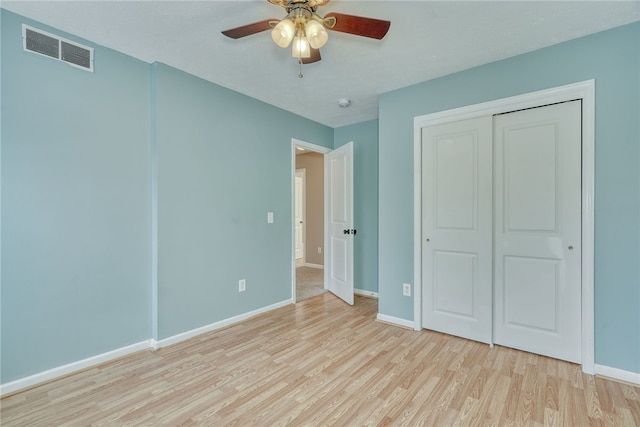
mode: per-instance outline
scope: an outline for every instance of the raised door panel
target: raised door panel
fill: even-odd
[[[505,323],[515,327],[555,333],[558,331],[558,306],[561,281],[561,267],[558,259],[546,259],[526,257],[505,256],[503,269],[504,297],[503,314]]]
[[[450,315],[461,316],[474,319],[475,311],[474,307],[475,293],[478,289],[477,274],[477,254],[473,253],[434,251],[433,268],[434,287],[433,298],[434,312]]]

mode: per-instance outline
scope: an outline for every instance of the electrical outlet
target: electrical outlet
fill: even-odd
[[[317,253],[320,254],[322,253],[322,248],[320,247],[317,248]]]
[[[411,284],[407,283],[403,283],[403,295],[406,296],[411,296]]]
[[[240,292],[244,292],[246,289],[246,279],[240,279],[238,283],[238,291]]]

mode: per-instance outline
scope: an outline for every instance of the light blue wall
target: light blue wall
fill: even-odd
[[[334,130],[158,63],[153,66],[82,40],[85,45],[95,47],[95,74],[22,50],[21,27],[22,22],[75,41],[74,37],[2,10],[1,133],[2,214],[1,233],[1,383],[5,383],[152,338],[160,339],[291,298],[291,155],[291,137],[328,147],[332,147]],[[159,284],[157,305],[152,291],[153,215],[155,205],[158,214]],[[152,185],[157,165],[158,201],[154,206]],[[236,284],[241,277],[247,279],[247,291],[239,295]],[[159,332],[154,334],[152,318],[156,306]],[[266,224],[267,211],[275,212],[275,224]],[[156,165],[152,150],[158,150]]]
[[[354,142],[354,226],[358,230],[354,240],[354,288],[378,293],[378,120],[373,120],[334,129],[334,148],[338,148],[350,141]]]
[[[2,184],[1,359],[1,379],[3,383],[147,339],[150,334],[150,65],[82,40],[77,41],[95,48],[95,74],[77,69],[64,63],[22,51],[21,24],[26,23],[73,40],[71,36],[2,10],[1,15],[2,104],[1,163]]]
[[[161,64],[157,64],[157,111],[159,267],[159,339],[291,298],[292,226],[291,207],[291,137],[331,148],[334,130]],[[246,279],[247,290],[243,294],[238,292],[238,279]],[[274,224],[267,224],[267,211],[274,211]]]
[[[417,116],[590,79],[596,79],[595,198],[595,335],[596,363],[633,372],[640,372],[640,234],[640,24],[636,23],[607,31],[384,94],[380,98],[379,191],[379,311],[384,314],[413,320],[413,300],[402,296],[401,282],[413,282],[413,118]]]

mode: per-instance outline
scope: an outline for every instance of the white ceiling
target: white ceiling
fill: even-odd
[[[333,0],[318,11],[323,15],[331,11],[390,20],[392,25],[385,39],[379,41],[331,31],[328,43],[321,51],[322,62],[303,66],[304,78],[298,78],[298,66],[290,51],[276,47],[267,31],[234,41],[225,37],[219,31],[270,18],[283,18],[284,10],[266,0],[204,1],[59,1],[3,0],[1,7],[148,62],[158,61],[326,125],[336,127],[377,118],[379,94],[426,80],[640,20],[640,1],[361,1]],[[349,108],[340,108],[337,103],[338,98],[349,98],[352,102]],[[96,73],[100,68],[100,57],[95,60]]]

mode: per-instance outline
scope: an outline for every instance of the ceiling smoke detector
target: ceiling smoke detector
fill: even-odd
[[[350,104],[351,103],[350,99],[346,98],[339,98],[337,102],[340,107],[343,108],[347,108]]]

